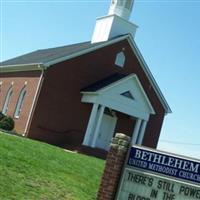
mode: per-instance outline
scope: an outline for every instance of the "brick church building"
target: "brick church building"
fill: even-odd
[[[107,151],[109,147],[110,140],[116,132],[122,132],[132,137],[132,144],[140,144],[155,148],[157,145],[161,129],[165,115],[171,112],[170,108],[135,43],[134,38],[137,26],[129,21],[133,5],[133,0],[113,0],[111,4],[108,15],[97,19],[93,35],[91,41],[59,47],[47,49],[38,50],[0,63],[0,110],[5,114],[13,117],[15,121],[15,130],[20,134],[26,137],[57,145],[67,145],[77,149],[84,147],[100,149]]]

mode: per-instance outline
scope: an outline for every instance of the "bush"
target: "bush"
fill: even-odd
[[[14,129],[14,121],[11,117],[5,116],[0,120],[0,128],[4,130],[11,131]]]
[[[1,111],[0,114],[0,122],[5,116]]]

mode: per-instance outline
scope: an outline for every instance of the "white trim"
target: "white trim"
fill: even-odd
[[[139,145],[143,145],[142,144],[144,137],[145,132],[147,124],[147,121],[143,120],[142,121],[142,122],[138,137],[137,142],[135,142]]]
[[[24,133],[23,135],[26,136],[28,136],[28,132],[30,127],[31,120],[32,122],[33,113],[35,109],[36,105],[39,95],[39,93],[40,93],[43,81],[44,70],[42,70],[38,83],[34,97],[31,107],[28,118],[25,128]]]
[[[5,97],[3,106],[2,111],[3,114],[6,114],[9,108],[9,104],[10,104],[13,93],[13,85],[12,83],[8,90],[6,94],[6,97]]]
[[[101,94],[101,93],[111,89],[112,87],[116,87],[116,86],[121,84],[123,82],[128,80],[132,78],[135,78],[137,83],[138,84],[141,91],[143,95],[144,95],[147,102],[151,110],[152,114],[155,114],[154,108],[152,107],[151,103],[148,98],[142,86],[142,85],[139,80],[137,76],[137,75],[132,73],[132,74],[129,75],[117,81],[112,83],[105,87],[100,89],[101,90],[95,91],[99,94]]]
[[[89,121],[87,125],[87,129],[84,137],[83,145],[88,146],[90,145],[90,143],[92,132],[93,131],[96,118],[99,105],[100,104],[93,104],[93,107],[91,112]]]
[[[23,108],[24,101],[26,94],[26,84],[21,90],[19,96],[18,95],[18,100],[16,104],[14,115],[14,118],[18,119],[20,117],[22,106]]]
[[[91,147],[95,147],[96,145],[96,141],[98,137],[100,125],[101,125],[102,120],[105,107],[106,106],[101,105],[99,111],[98,112],[96,125],[94,133],[92,142]]]
[[[137,119],[137,121],[136,121],[133,133],[131,143],[131,145],[136,144],[139,133],[139,132],[141,125],[142,120],[141,119]]]
[[[158,85],[150,70],[149,69],[149,68],[137,46],[134,40],[131,36],[130,34],[128,38],[127,36],[127,39],[140,64],[146,75],[152,86],[163,106],[165,108],[166,114],[168,113],[172,113],[172,111],[167,102]]]

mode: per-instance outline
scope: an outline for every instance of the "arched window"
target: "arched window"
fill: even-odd
[[[3,114],[6,114],[8,110],[8,109],[11,99],[13,92],[12,86],[11,86],[8,91],[5,99],[4,105],[2,111]]]
[[[21,91],[19,95],[18,100],[17,102],[15,111],[14,116],[15,118],[19,118],[22,108],[26,93],[25,86]]]

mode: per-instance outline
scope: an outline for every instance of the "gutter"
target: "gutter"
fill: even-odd
[[[12,72],[27,71],[31,71],[44,69],[44,65],[43,67],[42,63],[33,63],[29,64],[23,64],[11,65],[7,65],[3,66],[5,65],[0,66],[0,71],[1,73]]]

